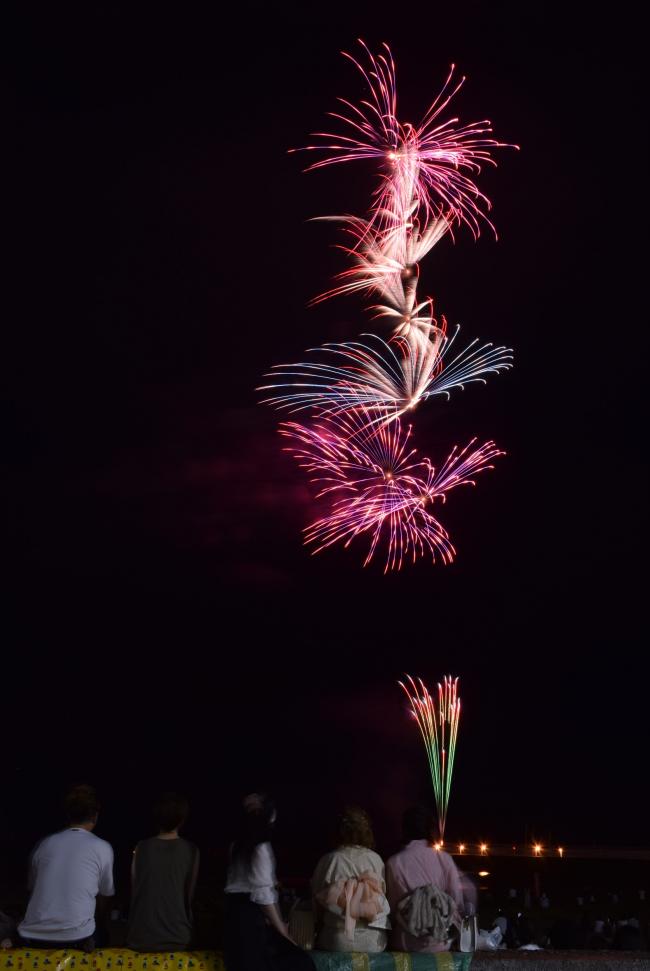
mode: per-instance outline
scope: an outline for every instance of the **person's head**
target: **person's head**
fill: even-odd
[[[159,833],[171,833],[179,829],[186,821],[189,811],[189,804],[187,799],[182,795],[172,792],[162,794],[155,802],[153,811],[154,821]]]
[[[340,845],[345,846],[362,846],[370,849],[374,849],[375,844],[370,817],[364,810],[356,806],[350,806],[345,808],[339,819],[338,834]]]
[[[84,784],[73,785],[67,792],[64,801],[64,807],[67,820],[70,826],[84,826],[92,829],[96,823],[100,807],[95,789],[91,786]]]
[[[232,850],[233,856],[239,856],[250,857],[256,846],[270,840],[273,827],[277,815],[274,803],[270,796],[264,793],[250,793],[242,801]]]
[[[409,842],[413,840],[426,840],[433,842],[435,835],[435,816],[432,810],[424,806],[412,806],[405,810],[402,819],[402,834],[405,842]]]

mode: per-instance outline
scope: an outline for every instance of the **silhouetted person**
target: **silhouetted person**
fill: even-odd
[[[435,952],[449,950],[450,940],[435,940],[433,936],[415,936],[407,930],[398,912],[398,903],[420,888],[433,887],[450,898],[461,918],[464,905],[464,896],[461,876],[451,856],[433,846],[435,818],[431,810],[425,807],[416,806],[405,810],[402,822],[402,830],[405,847],[387,861],[386,872],[388,898],[390,903],[392,916],[391,948],[398,951]]]
[[[370,819],[366,812],[358,807],[348,807],[339,819],[339,847],[321,858],[316,867],[311,884],[318,925],[317,946],[320,950],[374,953],[382,951],[386,948],[389,905],[385,895],[384,864],[381,858],[374,850],[374,838]]]
[[[242,805],[236,836],[230,850],[230,859],[225,890],[226,898],[224,957],[227,971],[315,971],[310,957],[291,940],[279,908],[276,884],[275,859],[270,840],[276,817],[275,807],[269,797],[263,794],[252,793],[245,798]]]
[[[94,947],[96,901],[98,897],[109,897],[114,894],[113,873],[113,851],[109,843],[93,835],[100,807],[94,788],[87,785],[78,785],[69,790],[65,799],[65,807],[68,824],[67,828],[44,839],[37,846],[31,855],[29,880],[31,895],[24,920],[18,926],[19,938],[31,947],[50,948],[72,947],[90,952]]]
[[[199,866],[199,851],[194,844],[179,836],[179,830],[185,822],[189,811],[188,799],[175,793],[166,793],[157,800],[154,809],[154,820],[158,835],[138,843],[134,852],[131,869],[132,893],[127,940],[127,946],[135,950],[173,952],[189,949],[192,936],[192,914],[191,907]]]

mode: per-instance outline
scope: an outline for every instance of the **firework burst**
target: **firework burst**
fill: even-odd
[[[305,149],[325,153],[310,169],[363,159],[380,163],[379,182],[367,217],[351,215],[323,217],[341,224],[346,237],[342,249],[351,263],[312,304],[341,294],[360,293],[376,301],[370,308],[393,328],[388,341],[369,333],[357,341],[323,345],[305,362],[274,367],[261,391],[269,392],[263,402],[290,412],[312,411],[312,423],[282,422],[279,432],[292,443],[287,448],[307,472],[328,510],[305,530],[305,540],[316,553],[338,542],[347,547],[360,536],[369,544],[364,566],[381,550],[387,572],[426,554],[447,564],[456,552],[444,527],[430,510],[458,485],[469,484],[501,453],[492,442],[476,447],[474,438],[464,449],[455,448],[438,469],[408,446],[412,428],[402,428],[400,417],[426,399],[445,394],[511,367],[512,353],[508,348],[474,341],[459,351],[455,344],[459,328],[449,339],[446,321],[433,318],[433,299],[418,297],[419,263],[457,225],[466,224],[477,238],[483,223],[492,226],[487,214],[491,205],[474,182],[484,163],[494,164],[491,152],[504,144],[493,139],[488,121],[464,125],[445,111],[463,83],[452,70],[418,127],[398,120],[394,62],[388,46],[375,55],[360,41],[364,53],[360,61],[346,54],[363,76],[370,95],[357,104],[340,98],[341,110],[331,114],[343,127],[343,134],[317,133],[320,142]]]
[[[280,425],[280,433],[292,443],[286,448],[307,472],[316,488],[316,498],[328,500],[328,512],[305,529],[305,542],[319,552],[336,543],[349,546],[356,537],[364,536],[370,541],[364,567],[381,548],[385,556],[385,572],[400,568],[408,560],[415,561],[424,554],[450,564],[456,553],[447,532],[430,510],[435,502],[445,503],[448,492],[459,485],[475,485],[474,475],[493,467],[490,461],[503,453],[490,441],[474,449],[474,439],[462,451],[456,447],[438,470],[425,458],[418,457],[417,450],[409,447],[411,427],[404,429],[399,420],[373,425],[365,408],[332,415],[322,415],[311,427],[288,421]]]
[[[403,214],[414,206],[428,218],[432,215],[467,224],[475,236],[479,235],[482,221],[495,230],[486,213],[492,206],[474,181],[484,164],[496,165],[491,153],[500,147],[513,147],[489,137],[493,129],[488,120],[461,125],[457,117],[442,117],[445,111],[464,83],[465,77],[457,79],[453,64],[444,84],[418,126],[398,120],[395,67],[389,47],[384,43],[382,53],[375,56],[361,40],[365,64],[348,53],[342,52],[360,71],[370,96],[356,104],[340,97],[341,110],[329,115],[343,125],[342,133],[316,132],[319,143],[307,146],[303,150],[324,152],[325,157],[310,165],[308,169],[316,169],[335,164],[366,159],[382,163],[385,169],[375,196],[373,219],[383,225],[383,214],[396,210]]]
[[[434,219],[421,230],[417,221],[398,224],[378,234],[367,220],[352,216],[332,217],[320,217],[317,221],[331,221],[344,224],[346,233],[352,237],[353,246],[338,245],[354,265],[336,275],[337,285],[314,298],[310,304],[315,305],[334,296],[357,292],[376,294],[385,302],[374,306],[379,315],[393,316],[416,323],[415,317],[430,304],[428,299],[416,306],[416,296],[418,277],[418,263],[443,237],[451,228],[449,222],[442,218]]]
[[[362,335],[362,341],[328,345],[311,351],[316,359],[291,365],[277,365],[268,376],[272,383],[263,385],[257,390],[273,392],[263,402],[294,413],[311,407],[334,413],[361,407],[380,414],[372,418],[373,422],[396,419],[428,398],[442,395],[448,397],[454,388],[463,389],[469,383],[486,383],[486,377],[512,367],[512,351],[504,346],[480,345],[476,339],[460,351],[455,345],[459,327],[450,339],[446,335],[446,323],[441,327],[431,325],[432,339],[396,337],[387,342],[373,334]]]
[[[437,684],[437,700],[433,698],[421,679],[415,680],[407,675],[408,685],[402,682],[398,682],[408,698],[410,710],[417,723],[424,743],[431,776],[438,813],[440,839],[444,838],[451,787],[461,706],[461,702],[457,692],[458,678],[453,678],[449,675],[444,677],[442,684]]]

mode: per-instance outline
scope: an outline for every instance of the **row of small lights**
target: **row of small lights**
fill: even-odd
[[[533,855],[540,858],[544,852],[544,847],[540,844],[532,844]],[[482,843],[478,845],[480,855],[487,856],[489,852],[488,844]],[[458,853],[463,854],[466,850],[466,844],[460,843],[458,846]],[[444,845],[444,841],[440,841],[434,844],[436,850],[441,851]],[[564,852],[564,847],[557,847],[557,853],[561,859],[563,858]],[[516,851],[516,846],[512,846],[513,851]]]

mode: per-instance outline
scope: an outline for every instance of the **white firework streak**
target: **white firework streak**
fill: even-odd
[[[381,415],[372,415],[372,421],[392,421],[424,400],[439,395],[449,396],[452,390],[475,382],[486,383],[487,376],[512,367],[512,352],[509,348],[488,343],[480,345],[478,338],[456,353],[455,343],[460,327],[450,339],[437,327],[432,330],[433,340],[422,338],[394,338],[387,342],[373,333],[362,335],[365,341],[326,344],[321,348],[309,349],[323,359],[288,365],[277,365],[267,376],[273,380],[257,390],[274,392],[262,402],[293,413],[313,407],[329,414],[362,408]]]
[[[446,218],[433,219],[422,228],[417,220],[400,223],[392,213],[395,224],[378,234],[367,220],[353,216],[320,217],[318,221],[344,222],[348,233],[354,237],[355,243],[352,247],[338,246],[353,261],[353,266],[336,275],[335,279],[343,282],[311,300],[312,306],[334,296],[357,292],[376,293],[387,302],[388,307],[378,306],[379,313],[405,318],[412,316],[428,305],[429,300],[415,306],[418,273],[417,264],[442,238],[452,227]]]

